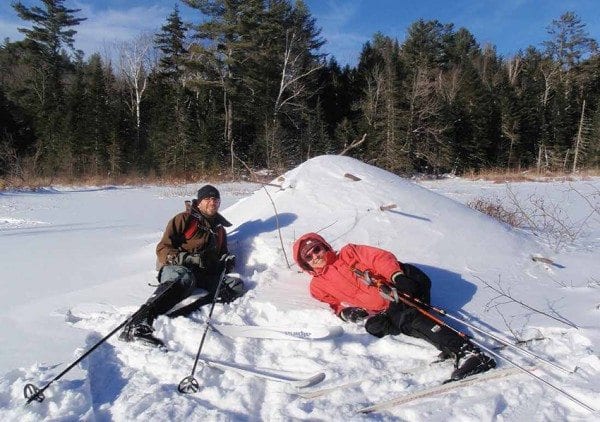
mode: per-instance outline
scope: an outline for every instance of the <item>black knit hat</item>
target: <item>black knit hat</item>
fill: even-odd
[[[214,186],[210,185],[204,185],[198,190],[197,197],[198,201],[201,201],[202,199],[209,198],[215,198],[220,199],[220,194],[219,192]]]

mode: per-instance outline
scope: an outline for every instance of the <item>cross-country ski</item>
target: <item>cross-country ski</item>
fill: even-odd
[[[304,340],[326,340],[341,336],[344,329],[340,326],[322,326],[300,327],[286,326],[288,327],[276,326],[263,326],[233,325],[217,324],[211,323],[210,327],[220,334],[233,338],[253,338],[260,339],[301,341]]]
[[[226,371],[231,371],[239,374],[243,376],[255,377],[276,382],[284,383],[297,388],[303,388],[315,385],[319,383],[325,379],[326,375],[321,372],[310,374],[280,370],[269,368],[256,367],[240,364],[220,361],[207,358],[201,358],[202,363],[208,367]]]
[[[481,383],[504,378],[522,373],[518,368],[510,367],[511,368],[498,369],[488,372],[471,376],[460,380],[444,384],[423,388],[418,387],[414,390],[400,396],[389,399],[385,399],[379,402],[357,409],[357,413],[369,413],[383,411],[398,406],[409,403],[413,401],[425,398],[429,398],[454,391],[458,389],[479,384]]]

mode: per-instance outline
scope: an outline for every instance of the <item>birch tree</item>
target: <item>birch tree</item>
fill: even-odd
[[[129,94],[127,105],[135,120],[136,131],[135,152],[140,152],[141,121],[141,105],[148,83],[148,79],[153,62],[153,42],[152,35],[148,34],[143,34],[133,40],[120,43],[117,47],[118,51],[118,62],[119,70],[128,88]]]

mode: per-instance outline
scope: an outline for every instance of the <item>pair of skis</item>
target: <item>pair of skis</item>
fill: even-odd
[[[443,395],[458,389],[494,380],[501,379],[520,374],[520,369],[513,367],[509,367],[489,371],[481,374],[477,374],[460,380],[438,385],[420,388],[401,395],[380,401],[356,410],[357,413],[366,414],[385,410],[421,399]],[[211,328],[223,335],[234,338],[238,337],[285,340],[316,340],[327,339],[341,335],[344,330],[339,326],[304,329],[287,328],[283,327],[224,325],[211,324]],[[253,376],[279,382],[283,382],[299,389],[310,387],[319,383],[326,377],[323,373],[301,375],[286,371],[248,367],[242,365],[208,360],[204,359],[205,364],[209,367],[225,370],[231,370],[245,376]],[[361,379],[329,387],[318,389],[298,391],[294,394],[305,399],[315,399],[340,390],[358,386],[369,379]],[[413,374],[425,368],[425,364],[399,372],[403,374]],[[428,365],[435,368],[442,367],[448,361],[438,361]]]
[[[382,411],[421,399],[439,396],[462,388],[476,385],[482,383],[505,378],[521,373],[518,368],[512,367],[496,369],[470,376],[463,379],[430,386],[418,386],[414,389],[403,394],[389,398],[385,398],[366,406],[355,409],[355,413],[366,414]],[[355,380],[325,388],[298,391],[294,394],[304,399],[316,399],[338,391],[355,387],[369,381],[376,382],[384,378],[380,375],[379,377],[367,378]],[[404,375],[413,375],[423,370],[427,367],[425,363],[409,369],[403,370],[397,373]],[[443,367],[448,361],[437,361],[429,364],[429,368],[437,369]],[[529,370],[536,369],[532,366]]]
[[[259,368],[248,365],[227,362],[206,358],[200,358],[201,364],[208,368],[237,373],[243,376],[252,377],[283,383],[295,388],[298,396],[308,399],[313,399],[343,388],[349,388],[360,385],[368,379],[352,381],[345,384],[309,391],[300,389],[316,385],[325,379],[325,374],[321,372],[313,373],[306,373],[267,368]],[[245,338],[287,340],[327,340],[344,334],[341,326],[320,326],[308,328],[268,326],[226,325],[210,323],[210,328],[217,333],[232,338]],[[497,369],[452,383],[421,388],[400,396],[380,401],[369,406],[358,409],[358,413],[368,413],[380,411],[411,402],[418,399],[437,396],[461,388],[483,382],[507,377],[518,373],[517,368]],[[31,398],[39,401],[43,400],[43,396],[38,397],[38,392],[30,393]],[[402,371],[402,373],[413,373],[424,367],[421,365],[410,370]]]

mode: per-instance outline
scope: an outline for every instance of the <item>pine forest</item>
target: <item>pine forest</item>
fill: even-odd
[[[418,20],[409,25],[402,42],[379,32],[364,44],[356,66],[341,66],[327,52],[327,45],[307,7],[301,0],[183,0],[198,13],[195,23],[184,21],[176,5],[157,31],[114,45],[111,53],[75,50],[78,25],[86,19],[78,9],[68,9],[62,0],[40,0],[37,7],[15,2],[13,7],[22,21],[20,41],[4,40],[0,47],[0,177],[4,179],[114,177],[125,175],[190,178],[207,174],[237,177],[251,168],[280,172],[320,154],[345,154],[401,175],[455,173],[492,169],[578,172],[583,169],[597,169],[600,164],[600,57],[596,41],[590,38],[582,18],[569,10],[548,24],[546,42],[536,47],[525,44],[513,57],[500,57],[493,45],[480,45],[469,30],[435,20]]]

